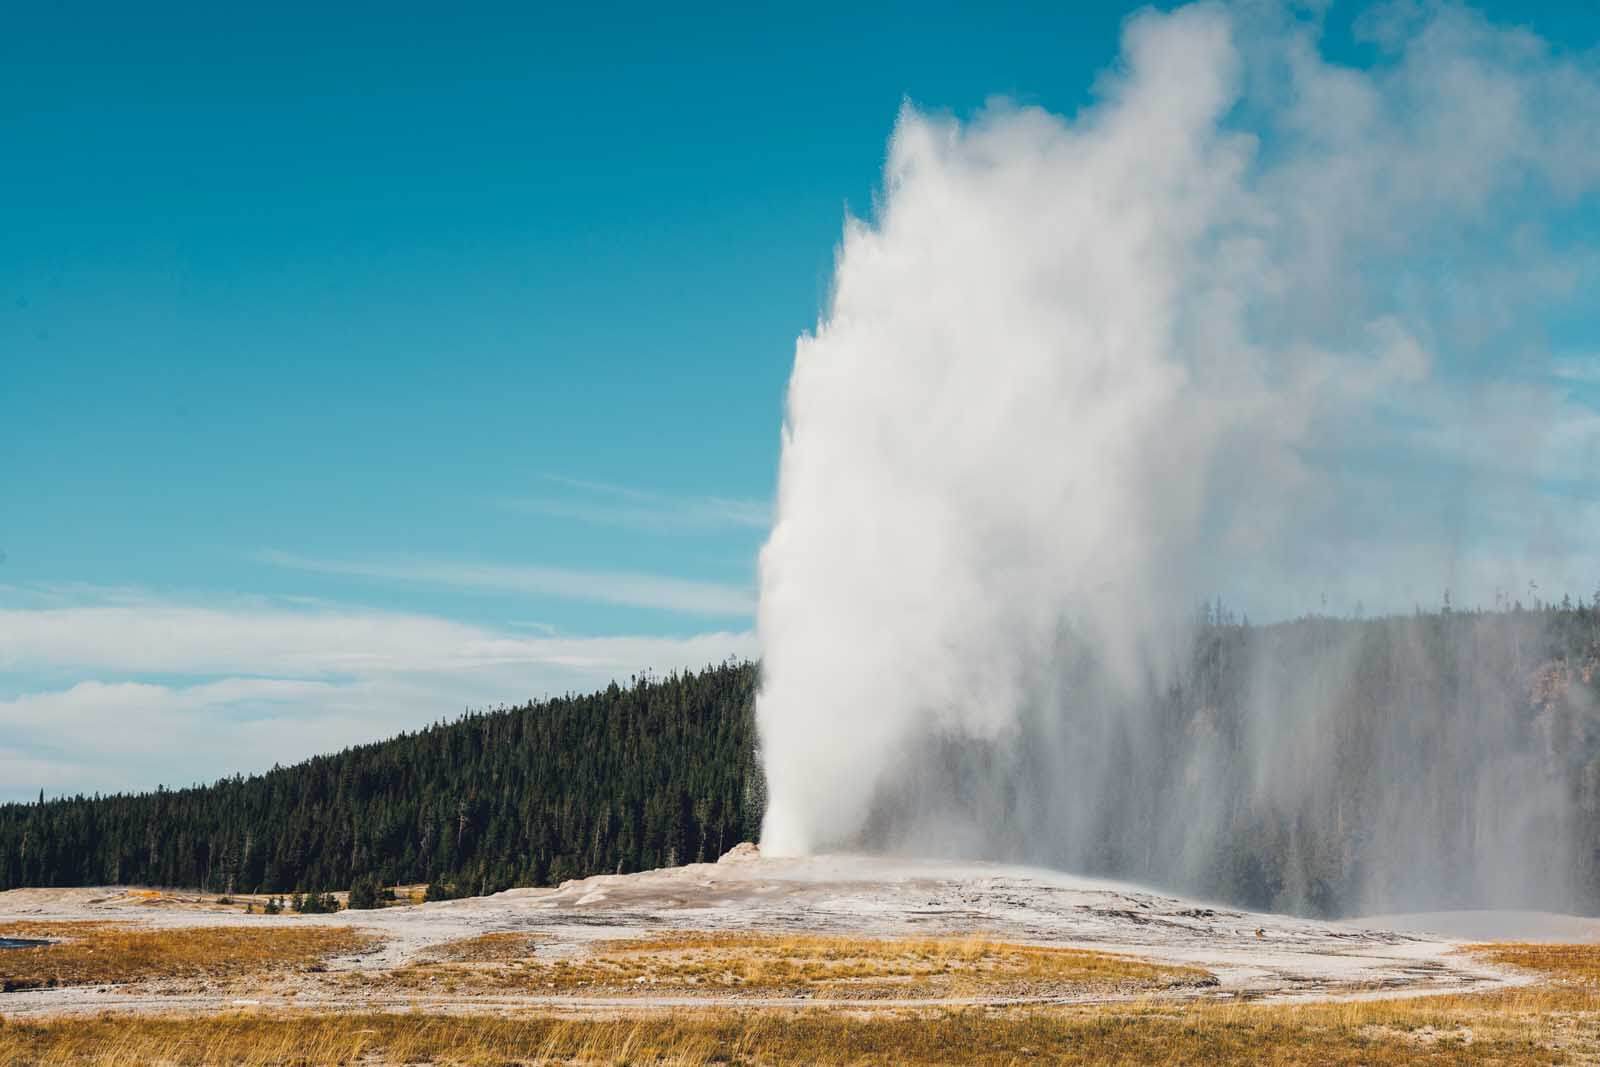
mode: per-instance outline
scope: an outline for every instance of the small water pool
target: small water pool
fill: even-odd
[[[21,949],[37,947],[48,945],[51,941],[40,939],[16,938],[8,938],[0,937],[0,950],[11,949]]]

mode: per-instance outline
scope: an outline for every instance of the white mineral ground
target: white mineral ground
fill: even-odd
[[[1251,912],[1179,898],[1138,887],[1037,869],[990,864],[842,855],[764,859],[743,845],[717,863],[570,881],[554,889],[517,889],[486,897],[324,916],[267,916],[151,902],[125,889],[29,889],[0,893],[0,920],[110,920],[166,927],[324,923],[367,930],[383,940],[378,949],[330,961],[328,971],[384,972],[407,963],[432,946],[494,932],[536,933],[538,955],[574,954],[598,940],[683,930],[830,934],[881,937],[975,935],[1011,941],[1118,952],[1153,961],[1203,966],[1217,977],[1216,985],[1155,993],[1158,997],[1292,1001],[1428,995],[1519,985],[1531,980],[1460,951],[1465,942],[1507,938],[1600,939],[1600,921],[1522,912],[1469,912],[1335,923]],[[827,998],[724,993],[689,996],[601,996],[450,992],[348,988],[289,975],[266,978],[246,996],[191,981],[29,990],[0,994],[0,1014],[14,1019],[70,1013],[219,1011],[243,1007],[490,1012],[532,1009],[617,1012],[724,1003],[745,1007],[831,1004]],[[920,1001],[841,1001],[855,1010],[933,1005],[1091,1002],[1126,998],[1096,995],[1002,996]]]

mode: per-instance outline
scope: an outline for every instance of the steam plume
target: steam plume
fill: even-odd
[[[1196,742],[1164,738],[1152,704],[1188,652],[1193,605],[1223,591],[1262,616],[1294,616],[1331,594],[1331,609],[1406,610],[1454,588],[1458,602],[1537,579],[1551,589],[1600,575],[1579,531],[1597,528],[1600,509],[1543,491],[1594,469],[1600,415],[1583,403],[1541,324],[1595,281],[1595,251],[1570,235],[1600,177],[1600,81],[1532,36],[1451,6],[1381,9],[1360,22],[1373,67],[1346,69],[1321,57],[1316,22],[1274,7],[1201,4],[1133,17],[1092,105],[1071,118],[999,101],[966,122],[905,105],[895,126],[874,218],[846,222],[829,309],[796,351],[784,433],[777,520],[762,556],[760,729],[769,796],[763,847],[794,853],[858,841],[891,824],[898,844],[980,854],[1005,846],[1025,858],[1074,863],[1110,828],[1170,858],[1147,869],[1178,880],[1204,863],[1208,797],[1277,780],[1294,708],[1225,769]],[[1108,777],[1110,748],[1192,744],[1183,811],[1153,811]]]

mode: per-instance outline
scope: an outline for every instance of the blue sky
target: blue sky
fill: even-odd
[[[391,605],[496,617],[514,605],[307,575],[263,561],[263,550],[336,558],[407,555],[670,574],[749,587],[760,528],[743,522],[668,531],[585,521],[557,510],[623,503],[577,482],[684,497],[760,502],[771,496],[782,394],[796,335],[816,321],[846,204],[866,210],[902,95],[968,110],[999,91],[1071,106],[1114,44],[1120,13],[991,20],[967,13],[665,16],[645,9],[483,11],[439,21],[430,12],[328,15],[319,5],[250,20],[204,8],[85,13],[37,5],[3,47],[5,253],[0,256],[0,347],[7,365],[0,412],[8,485],[1,538],[7,580],[239,589],[272,594],[349,595]],[[590,631],[684,630],[685,620],[586,604],[519,600],[514,611]]]
[[[1070,114],[1087,100],[1132,5],[897,5],[709,9],[687,16],[646,5],[484,8],[170,5],[37,5],[10,10],[0,47],[0,603],[15,625],[0,675],[0,797],[206,779],[395,730],[476,705],[597,684],[607,676],[750,653],[755,563],[774,486],[783,393],[798,335],[816,322],[846,207],[867,214],[900,101],[967,115],[997,93]],[[1580,52],[1600,40],[1600,12],[1578,3],[1491,7]],[[1329,54],[1360,63],[1342,7],[1329,15]],[[308,667],[305,633],[319,630],[333,660]],[[391,663],[382,676],[348,664],[366,657]],[[444,660],[401,669],[444,648]]]

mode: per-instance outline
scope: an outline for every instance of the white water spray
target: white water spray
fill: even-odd
[[[1377,610],[1492,584],[1536,572],[1558,584],[1596,558],[1504,525],[1461,533],[1460,514],[1435,510],[1417,489],[1443,468],[1466,469],[1497,506],[1526,501],[1523,487],[1584,460],[1574,447],[1593,448],[1594,414],[1538,376],[1555,358],[1528,328],[1595,269],[1587,250],[1555,247],[1552,231],[1600,179],[1600,92],[1589,70],[1551,56],[1533,39],[1449,7],[1364,21],[1379,60],[1371,70],[1342,69],[1319,56],[1317,26],[1285,13],[1205,4],[1134,16],[1092,106],[1071,118],[1001,103],[964,122],[905,106],[895,127],[875,218],[847,223],[828,312],[798,347],[788,400],[776,525],[762,555],[758,718],[769,799],[762,848],[792,854],[859,840],[886,790],[920,798],[927,819],[903,821],[910,846],[979,853],[998,828],[958,817],[972,797],[929,795],[943,740],[995,745],[1041,729],[1064,756],[996,768],[981,790],[1049,794],[1019,838],[1034,859],[1080,855],[1116,788],[1093,746],[1164,744],[1142,705],[1187,648],[1184,624],[1199,598],[1225,591],[1264,615],[1296,613],[1312,589]],[[1545,421],[1505,430],[1527,445],[1517,470],[1495,470],[1468,430],[1511,388]],[[1176,842],[1173,827],[1148,826],[1150,842]],[[1564,504],[1529,503],[1531,522]],[[1201,780],[1196,798],[1223,787]]]

